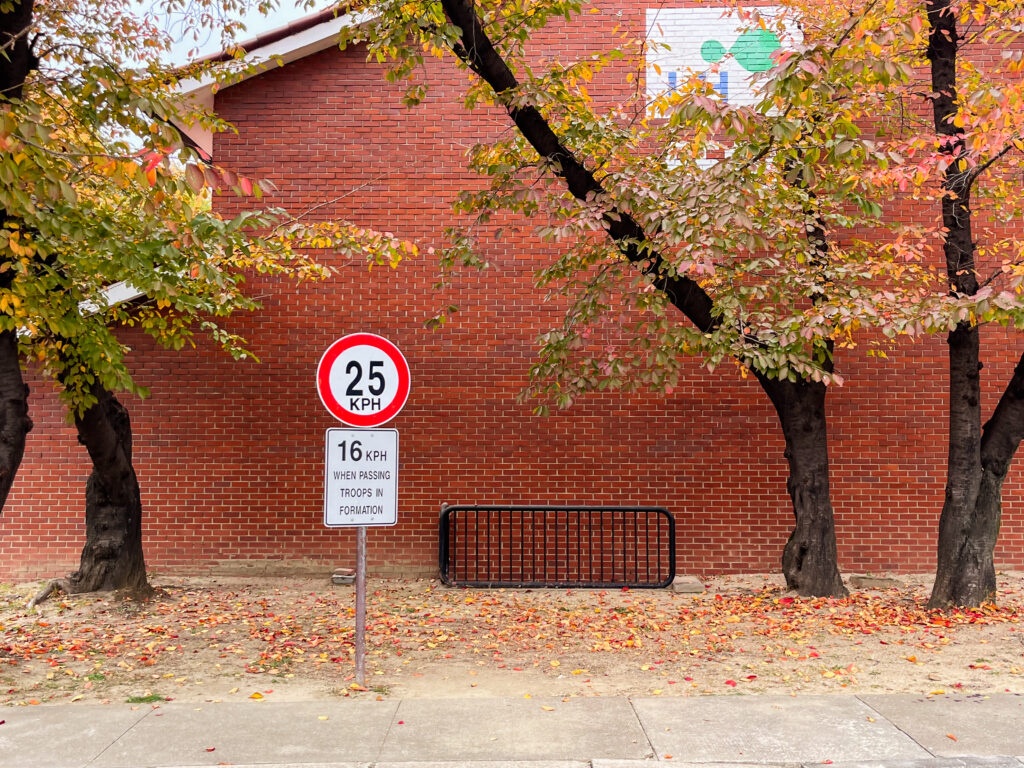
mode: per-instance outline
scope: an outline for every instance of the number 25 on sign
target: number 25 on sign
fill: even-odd
[[[326,409],[339,420],[351,426],[365,428],[382,425],[396,416],[407,400],[410,387],[410,375],[408,363],[398,348],[390,341],[374,334],[356,333],[338,339],[326,350],[319,364],[317,374],[317,390]]]

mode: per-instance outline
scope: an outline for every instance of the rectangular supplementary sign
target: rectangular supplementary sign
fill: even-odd
[[[398,455],[398,431],[393,429],[353,429],[334,428],[326,430],[326,461],[324,503],[324,522],[327,527],[370,526],[391,526],[397,524]]]

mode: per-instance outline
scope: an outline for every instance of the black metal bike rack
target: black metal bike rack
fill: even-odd
[[[542,506],[443,505],[439,523],[439,564],[442,581],[451,586],[495,587],[662,588],[671,584],[675,576],[676,558],[675,519],[669,511],[660,507],[594,506]]]

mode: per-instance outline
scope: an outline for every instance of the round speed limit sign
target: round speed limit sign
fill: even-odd
[[[398,348],[390,341],[374,334],[356,333],[341,338],[331,344],[322,357],[317,369],[317,387],[320,398],[329,412],[342,422],[351,426],[367,428],[382,425],[397,415],[406,402],[410,388],[410,370],[406,360]]]

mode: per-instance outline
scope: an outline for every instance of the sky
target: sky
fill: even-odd
[[[190,60],[222,51],[222,43],[219,32],[212,30],[206,33],[205,38],[196,41],[191,33],[182,38],[185,27],[180,18],[168,17],[163,27],[178,40],[171,52],[171,60],[176,63],[184,63]],[[279,0],[280,7],[266,15],[260,13],[255,9],[241,16],[241,20],[246,24],[247,29],[238,36],[239,41],[248,40],[265,32],[282,26],[317,11],[295,6],[294,0]],[[326,3],[318,3],[317,7],[325,7]]]

